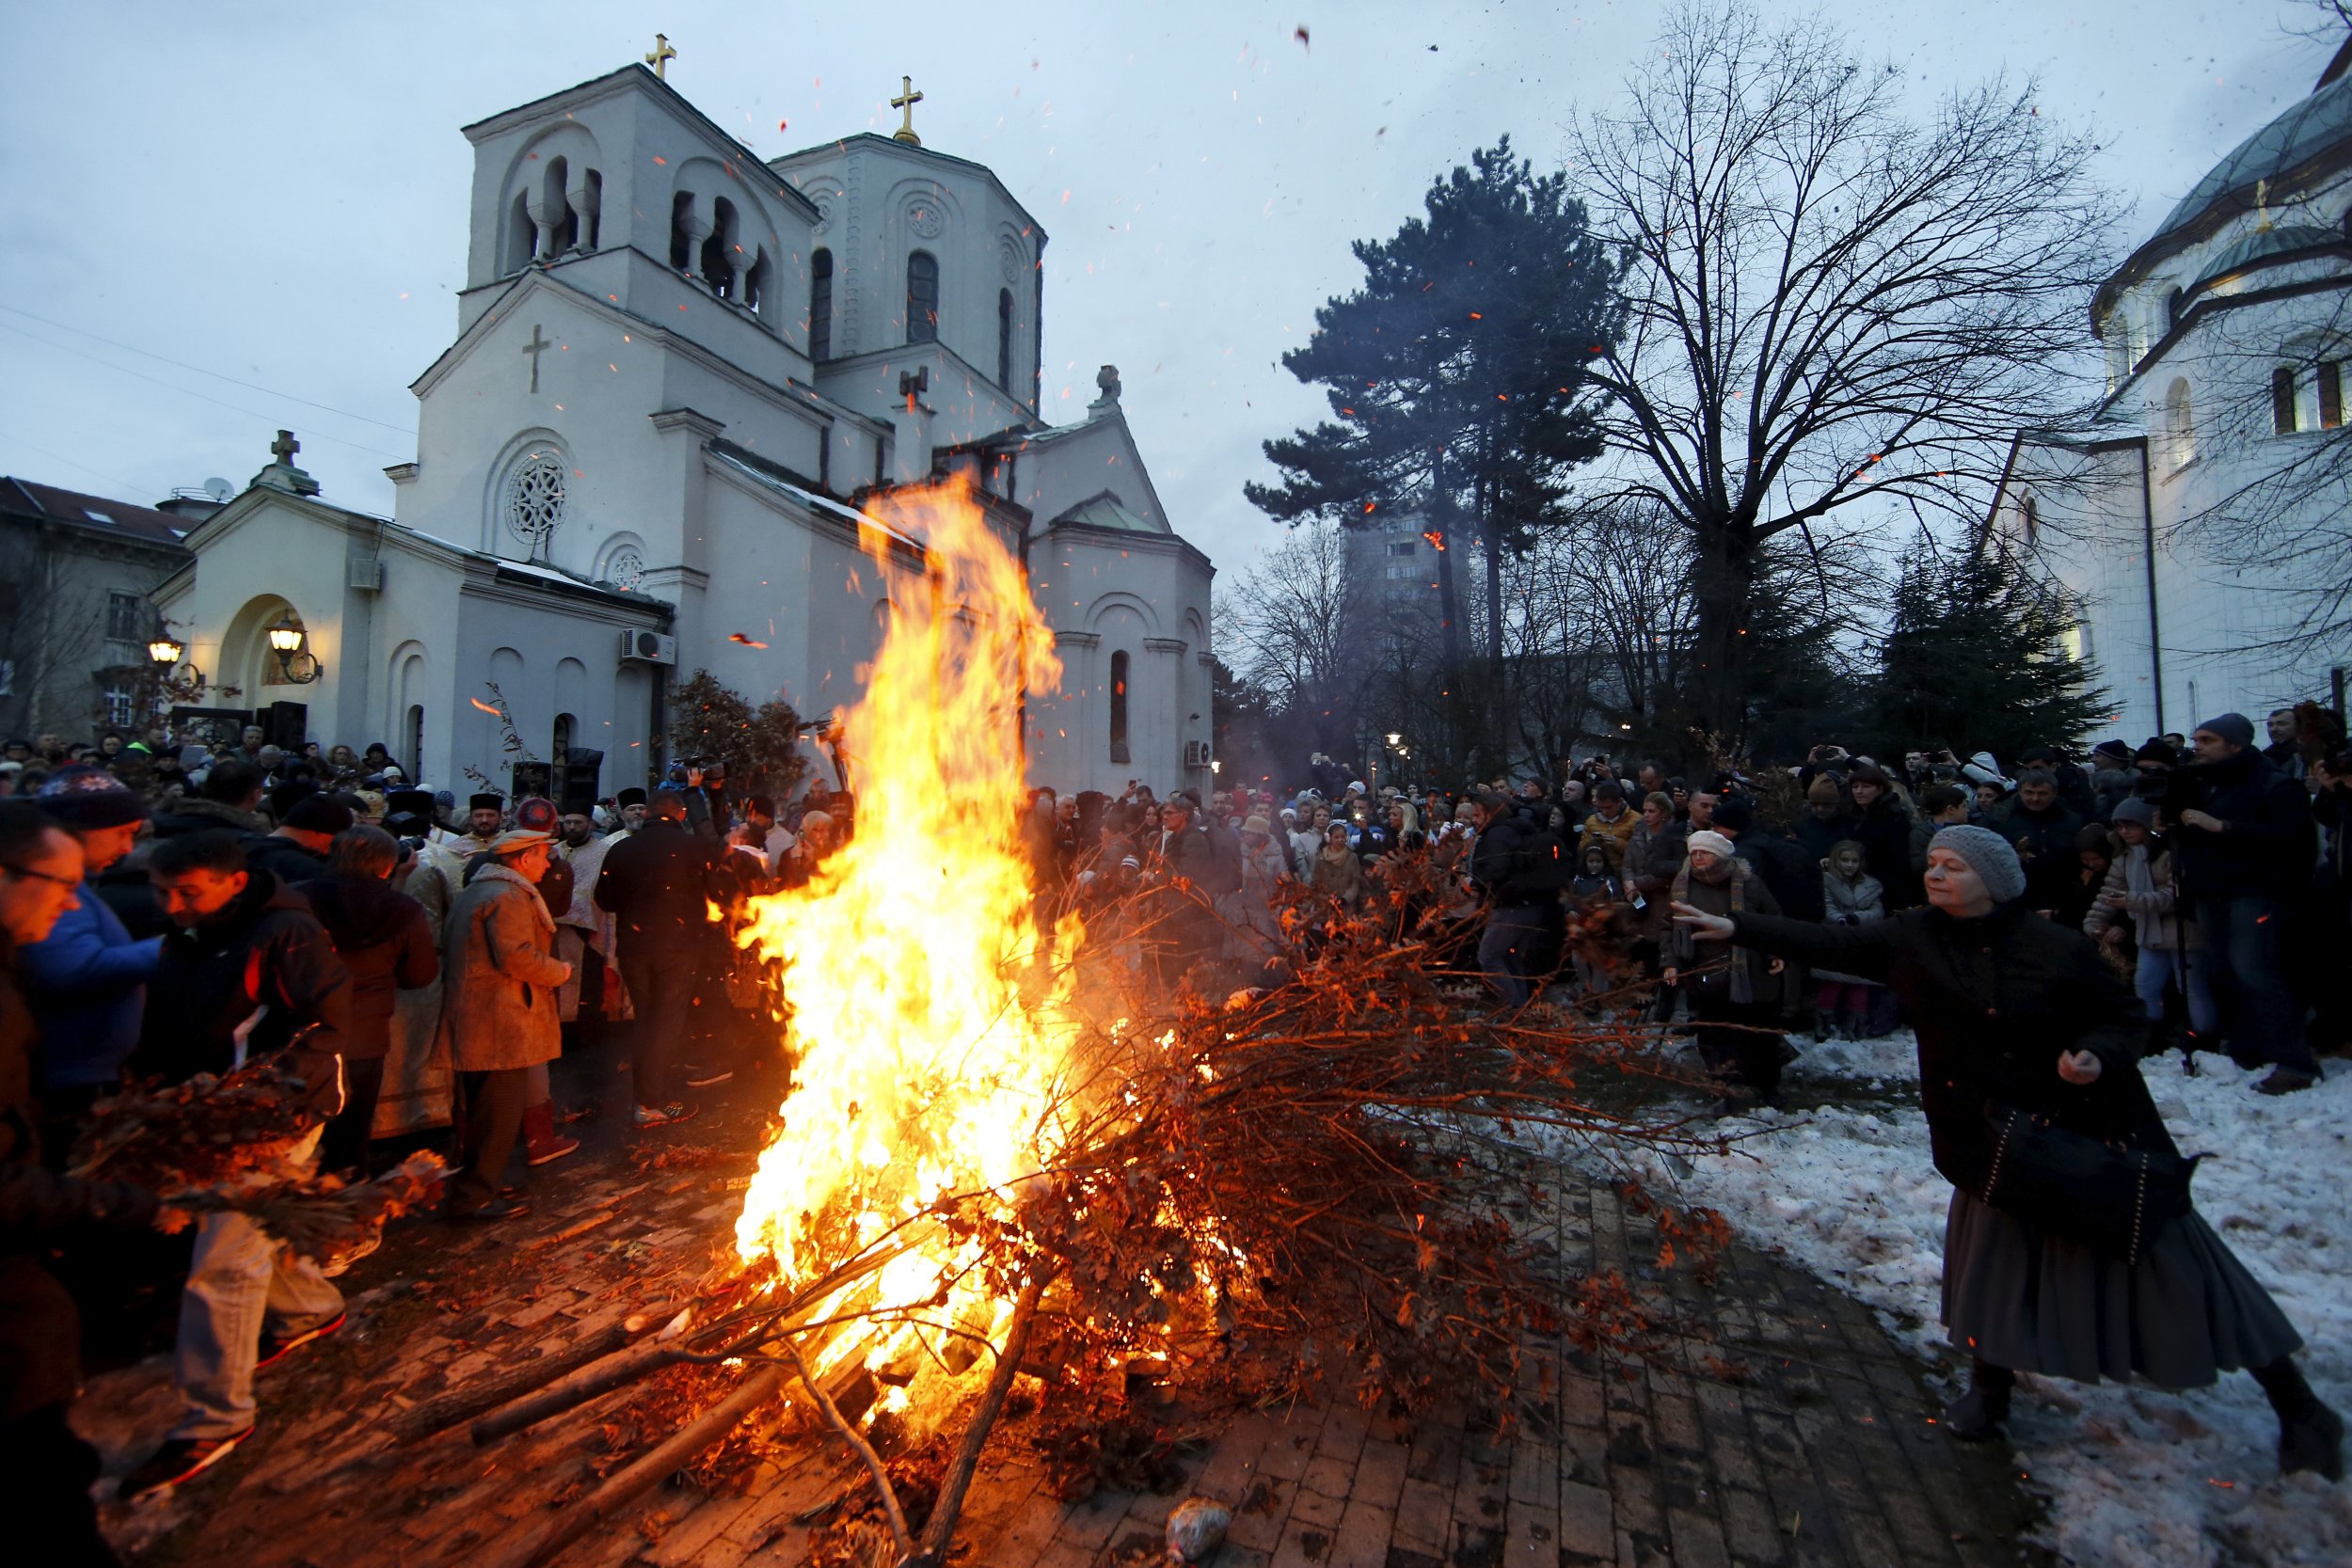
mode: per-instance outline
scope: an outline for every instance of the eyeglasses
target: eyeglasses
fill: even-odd
[[[48,882],[66,889],[78,891],[81,885],[80,879],[63,877],[24,866],[7,863],[0,863],[0,869],[11,874]]]

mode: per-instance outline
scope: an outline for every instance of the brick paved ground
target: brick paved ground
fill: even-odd
[[[966,1512],[964,1561],[994,1568],[1083,1568],[1154,1561],[1165,1515],[1189,1490],[1236,1509],[1219,1568],[1498,1568],[1502,1565],[1974,1565],[2044,1560],[2012,1544],[2030,1515],[2004,1450],[1964,1449],[1941,1438],[1915,1366],[1851,1299],[1756,1252],[1735,1248],[1710,1288],[1688,1270],[1655,1270],[1656,1241],[1605,1183],[1555,1167],[1548,1215],[1566,1269],[1621,1267],[1680,1325],[1678,1348],[1659,1365],[1590,1364],[1560,1346],[1536,1347],[1505,1431],[1495,1410],[1464,1408],[1406,1424],[1339,1405],[1252,1413],[1211,1432],[1185,1464],[1187,1486],[1164,1496],[1108,1494],[1066,1506],[1047,1493],[1015,1422],[993,1445]],[[398,1227],[382,1253],[354,1270],[354,1326],[262,1376],[262,1432],[218,1470],[162,1507],[108,1509],[108,1527],[139,1562],[284,1568],[459,1563],[535,1520],[644,1439],[625,1433],[618,1455],[604,1450],[627,1392],[483,1450],[457,1433],[400,1444],[386,1424],[493,1368],[556,1353],[700,1276],[727,1235],[758,1122],[758,1088],[671,1139],[688,1149],[663,1165],[630,1160],[612,1127],[579,1159],[532,1176],[539,1208],[527,1221],[493,1231],[452,1231],[430,1220]],[[815,1519],[865,1484],[835,1443],[810,1438],[761,1465],[741,1491],[663,1490],[628,1524],[582,1542],[557,1560],[569,1568],[800,1563]],[[169,1422],[167,1368],[153,1360],[101,1377],[77,1417],[119,1476]]]

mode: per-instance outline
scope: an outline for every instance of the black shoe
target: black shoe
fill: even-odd
[[[2263,1080],[2254,1085],[2256,1092],[2269,1096],[2280,1096],[2307,1089],[2319,1081],[2315,1073],[2300,1069],[2281,1065],[2277,1067]]]
[[[171,1438],[123,1480],[119,1496],[129,1502],[171,1490],[222,1461],[255,1432],[255,1427],[249,1426],[242,1432],[221,1438]]]
[[[260,1342],[256,1370],[269,1367],[297,1348],[339,1331],[347,1323],[347,1312],[338,1312],[332,1318],[308,1329],[293,1333],[278,1333],[265,1332]]]
[[[445,1210],[445,1218],[452,1223],[488,1223],[518,1218],[531,1212],[528,1202],[500,1195],[483,1203],[464,1206],[452,1202]]]
[[[2344,1470],[2342,1449],[2344,1430],[2344,1418],[2328,1406],[2315,1403],[2312,1411],[2295,1419],[2282,1418],[2279,1447],[2280,1468],[2282,1476],[2307,1471],[2318,1473],[2330,1482],[2343,1481]]]
[[[1947,1408],[1942,1421],[1947,1436],[1964,1442],[1982,1442],[1999,1436],[2010,1413],[2011,1387],[2005,1384],[1989,1384],[1980,1380],[1972,1383],[1971,1386]]]
[[[688,1086],[700,1088],[730,1081],[735,1074],[733,1069],[722,1066],[703,1067],[689,1065],[680,1069],[683,1081]]]

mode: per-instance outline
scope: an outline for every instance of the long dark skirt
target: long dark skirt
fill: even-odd
[[[2137,1376],[2165,1388],[2210,1386],[2221,1371],[2264,1367],[2296,1352],[2303,1342],[2270,1296],[2197,1212],[2168,1225],[2134,1265],[2037,1229],[1963,1192],[1955,1192],[1947,1213],[1942,1316],[1952,1344],[1991,1364],[2088,1383]]]

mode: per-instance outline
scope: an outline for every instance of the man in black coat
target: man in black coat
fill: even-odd
[[[1742,795],[1727,795],[1721,798],[1713,809],[1714,830],[1734,842],[1737,854],[1761,877],[1782,911],[1792,918],[1820,922],[1826,913],[1820,865],[1794,839],[1758,826],[1752,803]]]
[[[41,942],[73,900],[84,864],[79,842],[27,804],[0,802],[0,1517],[27,1558],[65,1568],[97,1568],[119,1561],[102,1537],[88,1489],[99,1474],[99,1455],[70,1429],[66,1416],[80,1384],[80,1331],[73,1299],[43,1265],[44,1255],[101,1226],[138,1228],[151,1224],[159,1209],[153,1194],[125,1184],[64,1178],[43,1168],[33,1094],[34,1022],[18,983],[16,948]]]
[[[691,1119],[699,1109],[675,1096],[676,1056],[704,988],[711,899],[728,894],[719,864],[724,847],[687,830],[688,797],[678,790],[661,790],[651,795],[644,827],[614,844],[604,858],[594,895],[596,904],[616,916],[617,962],[636,1013],[632,1060],[633,1122],[643,1130]]]
[[[2016,851],[2026,875],[2026,907],[2037,912],[2056,911],[2080,870],[2076,842],[2086,820],[2063,802],[2057,778],[2047,770],[2026,770],[2019,776],[2016,799],[2008,816],[1995,826]]]
[[[2309,794],[2253,746],[2253,726],[2243,715],[2229,713],[2199,726],[2193,736],[2197,760],[2174,781],[2173,803],[2196,797],[2202,804],[2166,810],[2180,827],[2172,836],[2175,863],[2192,919],[2202,934],[2233,1056],[2243,1063],[2273,1063],[2273,1069],[2256,1087],[2273,1096],[2308,1087],[2318,1079],[2301,1006],[2288,981],[2282,941],[2285,911],[2307,891],[2314,873],[2316,847]]]
[[[229,1071],[241,1055],[256,1057],[292,1046],[287,1064],[310,1081],[313,1109],[331,1118],[345,1098],[339,1053],[347,1025],[349,975],[303,895],[263,871],[246,870],[243,849],[227,832],[200,832],[159,845],[147,866],[160,906],[178,929],[163,944],[133,1069],[177,1079]],[[133,1497],[182,1483],[223,1459],[256,1430],[253,1375],[258,1367],[342,1326],[343,1301],[314,1262],[277,1242],[242,1212],[203,1214],[181,1306],[174,1382],[185,1404],[183,1418],[160,1449],[124,1480],[123,1496]],[[290,1157],[299,1175],[315,1164],[314,1147]]]
[[[327,855],[336,835],[349,829],[356,820],[352,810],[326,793],[311,790],[287,804],[277,827],[269,833],[250,835],[244,842],[246,866],[249,871],[267,871],[279,884],[299,885],[329,876]]]
[[[1562,838],[1548,828],[1544,808],[1520,806],[1497,790],[1481,790],[1472,797],[1479,821],[1468,869],[1469,879],[1487,900],[1487,918],[1478,949],[1479,967],[1500,994],[1502,1011],[1521,1007],[1532,996],[1531,980],[1539,973],[1552,917],[1560,910],[1559,897],[1574,870]]]

